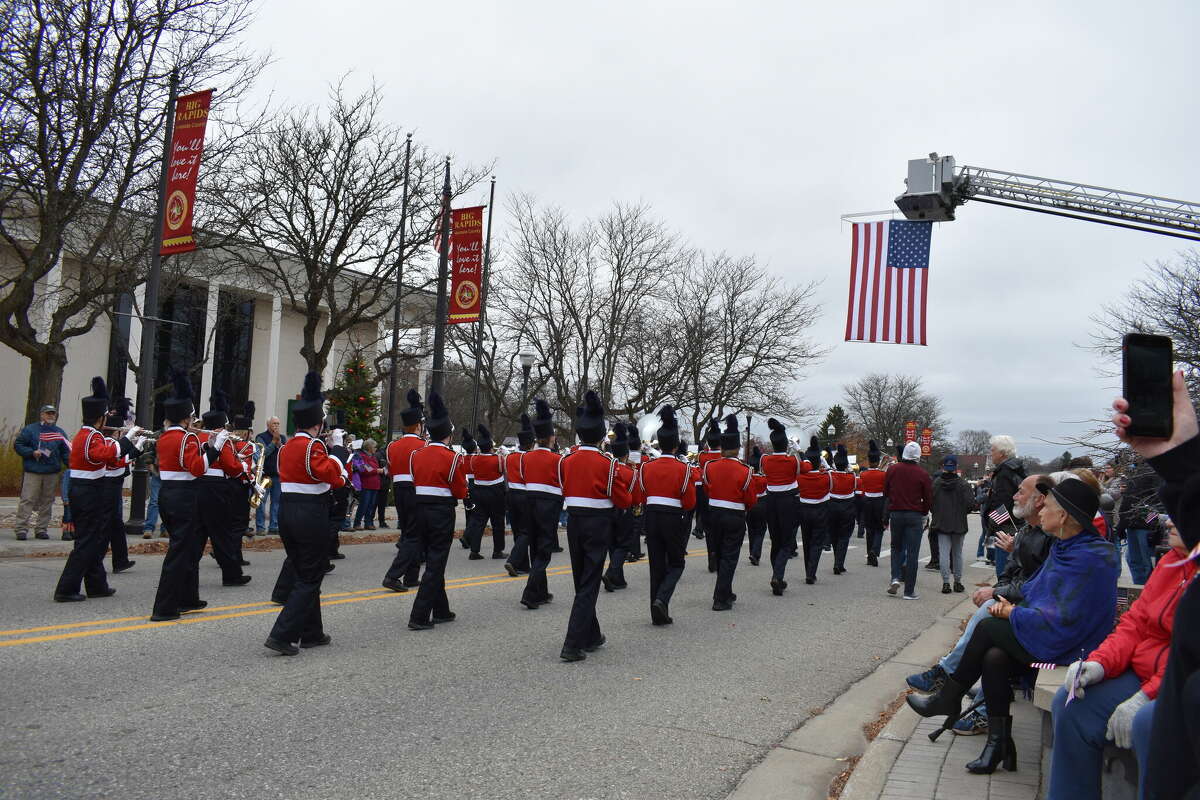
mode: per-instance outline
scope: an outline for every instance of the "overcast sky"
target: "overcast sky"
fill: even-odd
[[[248,43],[275,56],[260,88],[282,102],[316,103],[343,72],[363,86],[373,77],[385,88],[387,116],[435,149],[478,164],[496,160],[499,193],[530,192],[578,217],[598,214],[615,201],[643,201],[695,246],[756,256],[785,279],[823,281],[818,295],[825,310],[814,335],[833,348],[830,358],[797,388],[806,401],[824,408],[841,400],[843,386],[871,370],[915,373],[942,399],[954,430],[976,427],[1013,435],[1030,454],[1050,457],[1063,448],[1039,443],[1104,410],[1115,391],[1085,345],[1099,305],[1117,297],[1149,261],[1171,258],[1186,241],[972,203],[932,232],[928,348],[843,343],[851,234],[840,214],[891,208],[906,175],[906,161],[936,150],[967,164],[1200,201],[1195,78],[1200,71],[1200,4],[1103,2],[915,3],[678,2],[674,1],[381,3],[364,1],[264,0]]]

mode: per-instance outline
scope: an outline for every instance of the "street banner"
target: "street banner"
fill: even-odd
[[[921,433],[920,441],[921,453],[923,457],[929,457],[932,453],[932,441],[933,431],[928,428],[924,428]]]
[[[204,143],[205,131],[213,90],[207,90],[177,98],[175,109],[175,116],[165,197],[165,210],[161,235],[160,255],[168,255],[192,251],[197,247],[193,232],[193,213],[197,180]]]
[[[904,430],[905,443],[913,441],[916,441],[917,435],[916,436],[917,424],[915,421],[907,421]]]
[[[471,323],[479,321],[481,313],[480,303],[482,278],[483,234],[483,206],[451,210],[450,270],[452,278],[448,323]]]

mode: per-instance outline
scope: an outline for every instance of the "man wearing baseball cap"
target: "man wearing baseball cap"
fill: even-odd
[[[23,476],[21,494],[14,527],[17,540],[26,540],[31,519],[34,516],[34,534],[36,539],[49,539],[47,531],[50,519],[52,504],[62,471],[70,452],[65,432],[56,425],[58,414],[55,406],[47,404],[41,407],[38,421],[24,427],[14,441],[14,449],[23,459]],[[63,539],[70,538],[64,533]]]

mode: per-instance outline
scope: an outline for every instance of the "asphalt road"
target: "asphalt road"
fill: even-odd
[[[497,560],[470,561],[456,543],[448,570],[450,602],[459,619],[428,632],[409,632],[405,625],[413,594],[396,595],[378,587],[393,546],[353,545],[324,583],[324,620],[334,644],[285,659],[262,647],[278,608],[266,602],[283,552],[248,553],[253,582],[242,588],[221,588],[219,570],[209,557],[202,566],[201,593],[211,607],[172,623],[147,622],[162,557],[138,556],[134,570],[110,578],[116,597],[59,605],[50,600],[61,559],[0,560],[0,667],[7,679],[0,703],[0,796],[27,798],[547,798],[721,798],[775,744],[963,598],[939,594],[940,576],[922,569],[917,603],[886,596],[889,559],[878,569],[865,566],[863,540],[854,540],[844,576],[832,576],[832,554],[825,554],[817,586],[804,586],[800,560],[791,561],[791,587],[782,598],[770,595],[768,567],[741,562],[734,582],[740,599],[732,613],[711,611],[712,580],[701,557],[691,557],[672,606],[675,625],[656,629],[649,622],[646,562],[626,566],[630,589],[600,596],[599,618],[610,643],[580,664],[561,664],[558,657],[573,592],[565,558],[552,563],[553,604],[531,612],[518,605],[523,580],[509,579]]]

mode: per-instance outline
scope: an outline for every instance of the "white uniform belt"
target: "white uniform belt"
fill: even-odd
[[[495,479],[483,480],[475,479],[475,484],[478,486],[487,486],[499,484],[504,481],[504,477],[500,477]]]
[[[412,478],[411,474],[397,474],[392,477],[394,483],[401,482],[405,482],[412,483]]]
[[[70,477],[73,479],[96,479],[106,477],[104,470],[94,470],[70,469]]]
[[[565,498],[565,504],[568,509],[573,508],[594,508],[601,509],[614,508],[611,499],[605,498],[579,497],[573,497],[569,496]],[[530,484],[527,486],[541,486],[541,484]]]
[[[853,493],[849,494],[835,494],[831,493],[828,497],[832,499],[853,499],[854,496]]]
[[[668,506],[678,508],[682,508],[682,504],[681,499],[661,496],[648,496],[646,499],[646,505],[653,505]]]
[[[883,492],[865,492],[862,494],[866,497],[875,498],[879,498],[883,497]]]
[[[782,492],[794,490],[798,488],[798,483],[794,481],[792,483],[785,485],[772,485],[768,484],[767,491],[772,492]]]
[[[445,487],[427,486],[415,486],[415,494],[420,496],[454,497],[451,489]]]
[[[527,482],[523,488],[527,491],[537,491],[562,496],[562,488],[548,484]]]
[[[817,499],[806,498],[802,496],[798,498],[802,503],[811,504],[818,504],[826,501],[829,497],[829,495],[824,496],[824,497]]]
[[[208,477],[228,477],[223,469],[217,468],[210,468],[205,471],[204,475]]]
[[[162,480],[187,481],[194,480],[196,476],[187,471],[172,471],[160,470],[159,476],[161,481]]]
[[[710,498],[708,502],[712,506],[734,510],[744,511],[745,507],[742,502],[730,501],[716,499]]]
[[[522,483],[515,482],[509,481],[508,486],[509,489],[522,490],[526,490],[526,485]]]
[[[316,483],[312,484],[304,483],[283,482],[280,489],[284,493],[307,494],[314,495],[321,494],[330,491],[331,486],[327,483]]]

